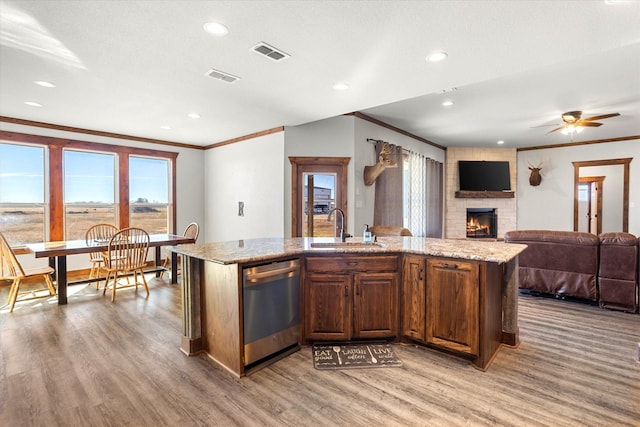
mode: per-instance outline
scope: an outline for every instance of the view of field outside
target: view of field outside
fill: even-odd
[[[333,237],[337,235],[334,230],[335,222],[335,214],[331,221],[327,221],[328,214],[324,213],[320,214],[313,214],[313,237]],[[303,228],[304,233],[304,237],[309,237],[306,225],[309,219],[306,213],[303,218],[305,222]]]
[[[20,246],[26,243],[43,242],[45,234],[45,147],[0,143],[0,230],[12,246]],[[117,188],[116,177],[117,156],[112,153],[100,153],[65,149],[63,154],[64,212],[65,240],[84,239],[86,230],[93,225],[100,223],[118,224],[116,213]],[[165,159],[129,156],[129,166],[130,226],[142,228],[151,234],[168,232],[169,216],[169,161]]]
[[[8,241],[11,246],[21,246],[27,243],[42,242],[44,234],[44,208],[22,208],[18,209],[12,208],[0,208],[0,230]]]
[[[308,193],[308,187],[307,183],[311,174],[304,174],[303,178],[305,181],[303,204],[303,218],[302,233],[303,237],[332,237],[336,236],[335,221],[340,219],[339,215],[334,215],[331,221],[327,221],[330,210],[335,206],[335,194],[336,176],[332,174],[313,173],[313,184],[314,188],[313,195],[314,206],[309,206]],[[309,215],[311,215],[313,223],[311,231],[309,225]]]
[[[14,209],[0,208],[0,230],[12,246],[21,246],[27,243],[42,242],[45,234],[44,215],[42,208],[28,208]],[[66,224],[66,240],[73,240],[84,239],[86,231],[93,225],[100,223],[108,223],[115,224],[114,208],[95,208],[79,210],[68,209]],[[135,206],[130,215],[130,225],[144,229],[150,234],[167,233],[167,206],[160,206],[156,207],[144,207],[140,213],[135,211],[140,209]]]

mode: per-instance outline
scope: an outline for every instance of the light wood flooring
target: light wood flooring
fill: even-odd
[[[404,366],[400,368],[315,371],[309,347],[243,379],[236,378],[203,357],[187,357],[180,352],[181,320],[179,285],[169,285],[167,281],[151,280],[151,296],[147,300],[143,290],[122,290],[114,303],[90,286],[71,286],[68,306],[58,306],[54,298],[20,303],[11,315],[6,306],[0,307],[0,426],[254,426],[309,425],[354,426],[640,426],[640,363],[635,361],[640,335],[640,316],[605,310],[583,304],[525,296],[519,297],[521,344],[518,349],[504,348],[486,373],[476,370],[467,362],[429,349],[408,345],[393,345]],[[6,301],[9,288],[0,286],[0,301]]]

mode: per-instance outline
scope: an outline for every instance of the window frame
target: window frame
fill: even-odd
[[[63,193],[64,186],[63,155],[63,149],[73,149],[103,153],[116,154],[117,196],[115,203],[118,207],[117,217],[120,229],[129,227],[129,212],[130,208],[129,197],[129,155],[167,159],[170,163],[170,201],[171,208],[169,224],[170,233],[176,234],[176,161],[179,153],[161,150],[150,149],[52,137],[5,131],[0,131],[0,143],[39,145],[47,147],[45,151],[45,206],[48,199],[49,207],[48,217],[45,211],[45,241],[60,241],[65,240],[64,220],[65,216]],[[48,237],[46,234],[48,224]]]
[[[171,160],[164,157],[150,156],[144,156],[135,154],[129,155],[129,167],[131,164],[132,157],[152,160],[159,160],[168,162],[167,167],[167,175],[166,177],[168,190],[166,203],[156,203],[147,201],[146,203],[137,203],[131,199],[129,195],[129,218],[131,224],[131,216],[134,212],[133,211],[136,207],[140,207],[157,208],[157,207],[166,208],[167,212],[167,227],[166,232],[170,232],[170,224],[172,224],[175,213],[173,192],[171,191]],[[131,174],[129,174],[129,180],[131,180]]]
[[[40,144],[36,144],[11,141],[6,141],[0,138],[0,143],[3,143],[7,145],[14,145],[42,149],[43,154],[42,171],[43,176],[42,197],[42,201],[38,202],[0,202],[0,208],[5,209],[13,209],[17,210],[24,209],[42,209],[42,232],[41,237],[39,240],[31,242],[31,240],[25,243],[37,243],[47,241],[49,220],[49,201],[48,190],[49,188],[47,179],[49,166],[48,163],[48,151],[47,147]],[[5,236],[9,241],[9,245],[13,243],[11,237],[6,235]],[[26,247],[22,244],[16,245],[16,247]]]
[[[64,240],[71,240],[84,239],[84,235],[75,237],[75,239],[69,238],[69,220],[70,220],[68,208],[79,209],[103,208],[108,207],[114,209],[114,220],[113,225],[118,225],[118,185],[117,174],[118,154],[111,152],[63,147],[63,163],[64,161],[64,152],[70,152],[92,154],[111,156],[113,159],[113,196],[113,203],[68,202],[65,200],[68,195],[66,192],[65,185],[67,173],[67,165],[63,165],[62,175],[63,189],[63,204]],[[103,221],[95,221],[98,222],[105,222]]]

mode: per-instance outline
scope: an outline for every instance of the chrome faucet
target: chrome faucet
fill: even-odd
[[[344,213],[342,209],[338,208],[333,208],[335,209],[331,209],[328,215],[327,221],[331,221],[333,214],[333,212],[338,211],[341,215],[341,220],[340,237],[342,242],[345,242],[347,237],[353,237],[349,234],[345,233],[344,222]]]

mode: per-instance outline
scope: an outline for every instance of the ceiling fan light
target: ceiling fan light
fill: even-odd
[[[567,135],[575,133],[581,133],[585,127],[581,126],[576,126],[572,124],[570,124],[561,130],[561,134]]]

